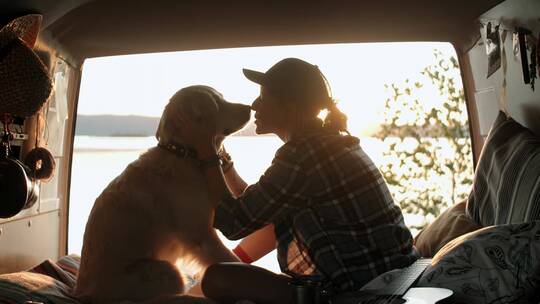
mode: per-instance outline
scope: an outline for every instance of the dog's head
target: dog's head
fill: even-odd
[[[156,134],[156,136],[159,141],[183,143],[181,125],[174,119],[178,119],[178,112],[188,118],[197,125],[204,126],[210,124],[216,126],[216,138],[219,143],[227,136],[239,130],[245,126],[249,120],[251,110],[250,106],[228,102],[223,98],[222,94],[210,87],[201,85],[196,85],[183,88],[173,95],[164,110]]]

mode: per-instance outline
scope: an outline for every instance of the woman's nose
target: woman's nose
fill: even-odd
[[[259,105],[260,101],[260,97],[257,97],[253,102],[251,106],[251,109],[255,111],[256,111]]]

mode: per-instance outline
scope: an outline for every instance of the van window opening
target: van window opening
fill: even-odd
[[[422,226],[431,221],[446,208],[465,199],[472,183],[473,167],[468,122],[461,77],[454,48],[450,43],[430,42],[409,43],[370,43],[261,47],[192,51],[118,56],[87,59],[84,63],[78,106],[71,176],[68,239],[68,253],[80,253],[83,241],[84,228],[94,201],[104,188],[144,151],[157,143],[154,134],[162,111],[169,98],[179,89],[190,85],[203,84],[217,89],[228,100],[250,105],[259,93],[259,86],[247,80],[242,73],[242,68],[265,71],[276,62],[286,57],[297,57],[317,65],[325,75],[340,109],[347,115],[350,134],[360,138],[362,147],[383,173],[395,201],[404,211],[406,224],[416,233]],[[225,139],[225,144],[237,170],[247,183],[255,183],[270,163],[275,152],[282,143],[276,136],[255,136],[251,122],[245,129]],[[279,273],[275,252],[259,260],[256,264]],[[222,239],[230,249],[239,242]]]

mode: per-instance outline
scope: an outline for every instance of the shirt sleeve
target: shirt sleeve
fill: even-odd
[[[299,155],[298,150],[290,147],[286,143],[277,153],[271,165],[265,172],[258,182],[248,187],[241,196],[237,198],[229,197],[222,200],[218,205],[215,212],[214,227],[218,229],[229,239],[234,240],[242,238],[263,227],[270,223],[275,219],[287,216],[288,214],[305,206],[307,199],[306,192],[309,182],[305,172],[300,164],[305,156]]]

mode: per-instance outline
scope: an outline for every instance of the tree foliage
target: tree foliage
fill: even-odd
[[[418,214],[424,216],[424,223],[412,228],[420,228],[439,214],[446,208],[465,199],[470,191],[472,183],[473,170],[472,153],[465,100],[461,81],[455,81],[460,78],[458,62],[455,57],[445,57],[440,51],[434,51],[436,63],[423,69],[417,81],[406,80],[405,83],[385,85],[389,96],[386,100],[383,115],[384,123],[375,136],[384,142],[386,148],[380,169],[383,174],[396,201],[406,213]],[[435,95],[438,100],[419,100],[419,98],[428,98]],[[426,94],[431,90],[437,94]]]

